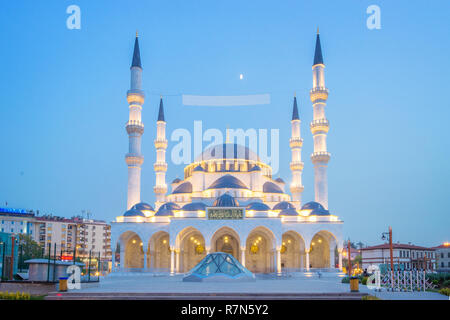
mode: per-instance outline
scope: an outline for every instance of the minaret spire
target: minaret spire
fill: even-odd
[[[327,172],[327,165],[330,159],[330,154],[327,150],[327,145],[326,141],[329,128],[329,123],[325,115],[325,109],[328,96],[328,90],[325,86],[325,80],[323,59],[322,54],[319,34],[317,34],[314,60],[314,64],[312,68],[313,74],[313,87],[310,92],[310,96],[313,106],[313,120],[310,125],[310,128],[313,135],[314,143],[314,151],[311,156],[311,160],[314,165],[315,193],[315,201],[321,204],[328,210],[328,195]]]
[[[127,205],[127,210],[140,201],[140,188],[141,168],[144,158],[141,153],[141,138],[144,131],[144,126],[141,120],[141,113],[145,98],[144,93],[142,90],[142,70],[139,49],[138,39],[136,36],[131,71],[130,89],[127,93],[127,99],[129,106],[129,120],[126,125],[126,130],[129,137],[129,151],[126,155],[125,158],[128,168],[128,182]]]
[[[158,116],[158,120],[156,121],[166,121],[164,120],[164,116],[163,99],[161,94],[160,98],[160,102]]]
[[[320,40],[319,29],[317,29],[316,43],[315,50],[314,60],[313,65],[322,64],[323,64],[323,58],[322,53]]]
[[[298,210],[301,208],[301,195],[304,189],[302,182],[302,172],[304,165],[301,159],[301,150],[303,142],[300,131],[300,124],[301,122],[299,118],[298,111],[297,100],[294,92],[293,110],[292,114],[291,127],[291,136],[290,143],[292,162],[291,160],[290,166],[292,174],[292,182],[290,188],[292,195],[292,202]]]
[[[167,168],[167,164],[165,159],[165,155],[168,143],[165,133],[166,125],[164,114],[163,102],[163,98],[164,97],[160,96],[160,101],[157,122],[156,121],[157,133],[156,139],[154,143],[156,151],[156,161],[154,164],[154,169],[156,177],[156,182],[154,187],[154,191],[156,198],[155,205],[155,209],[159,208],[166,200],[167,187],[165,179]]]
[[[138,67],[142,69],[140,55],[139,43],[138,38],[138,34],[136,31],[136,36],[135,40],[133,56],[131,68],[136,67]]]

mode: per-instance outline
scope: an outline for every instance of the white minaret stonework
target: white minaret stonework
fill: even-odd
[[[156,211],[166,200],[167,187],[165,179],[167,168],[167,164],[165,160],[165,155],[168,144],[165,133],[166,125],[164,116],[163,101],[161,96],[160,101],[159,110],[157,122],[157,134],[156,139],[154,143],[156,150],[156,161],[154,165],[154,169],[156,177],[156,183],[155,181],[154,191],[156,199],[155,204]]]
[[[144,126],[141,120],[141,112],[145,97],[142,88],[142,69],[139,50],[138,35],[136,34],[133,57],[131,68],[131,80],[130,89],[127,93],[127,99],[129,106],[129,119],[126,125],[126,130],[129,137],[129,150],[125,157],[126,162],[128,166],[128,181],[127,204],[127,211],[134,205],[140,202],[140,189],[141,167],[144,159],[141,153],[141,138],[144,131]]]
[[[292,115],[291,126],[291,133],[290,144],[292,160],[290,164],[290,168],[292,172],[292,182],[290,188],[292,196],[292,202],[297,209],[301,209],[301,195],[304,189],[302,182],[302,173],[304,164],[301,160],[301,150],[303,142],[300,131],[300,124],[301,122],[299,118],[298,111],[296,96],[294,95],[293,111]]]
[[[315,201],[323,205],[328,210],[328,195],[327,172],[327,165],[330,159],[330,154],[327,150],[326,140],[329,129],[329,123],[325,115],[325,109],[328,96],[328,90],[325,86],[325,79],[324,70],[325,66],[323,60],[319,35],[319,31],[317,31],[316,43],[314,60],[312,68],[313,78],[313,87],[310,92],[310,96],[313,106],[313,120],[310,125],[310,128],[313,135],[314,145],[314,151],[311,157],[312,162],[314,165],[315,191]]]

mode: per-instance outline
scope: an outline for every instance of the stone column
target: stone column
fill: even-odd
[[[246,248],[244,247],[242,248],[241,249],[241,263],[245,268],[245,252]]]
[[[125,247],[124,249],[122,244],[121,243],[120,250],[120,265],[119,269],[122,270],[125,268]]]
[[[306,271],[309,272],[310,270],[310,266],[309,255],[309,251],[311,250],[306,250]]]
[[[145,271],[147,268],[147,253],[144,249],[143,253],[144,257],[143,270]]]
[[[171,252],[170,269],[170,274],[173,275],[175,271],[175,261],[174,252],[174,248],[171,248]]]
[[[176,251],[176,273],[179,273],[180,271],[180,251],[178,248]]]
[[[339,252],[339,270],[341,271],[343,270],[342,257],[342,249],[340,249]]]
[[[281,274],[282,271],[281,266],[281,249],[279,248],[277,248],[276,253],[276,260],[277,274]]]
[[[330,247],[330,255],[329,253],[330,259],[330,268],[335,268],[335,248],[331,249]]]

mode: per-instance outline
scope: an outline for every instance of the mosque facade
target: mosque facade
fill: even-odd
[[[310,128],[313,137],[314,151],[310,158],[314,166],[314,201],[302,203],[303,186],[302,181],[303,164],[301,153],[303,142],[300,132],[300,122],[296,96],[293,100],[290,141],[292,182],[288,187],[281,178],[273,179],[271,166],[261,161],[257,154],[245,146],[230,142],[210,147],[184,168],[184,179],[174,179],[170,185],[170,194],[166,181],[167,163],[165,157],[168,142],[166,138],[166,121],[162,97],[159,106],[154,144],[156,152],[154,170],[156,177],[154,191],[156,200],[153,206],[140,200],[141,167],[144,160],[141,150],[141,140],[144,130],[141,114],[145,98],[142,88],[142,69],[138,39],[136,35],[131,71],[131,84],[127,94],[129,117],[126,128],[129,138],[129,150],[125,157],[128,168],[128,186],[127,211],[113,221],[111,229],[111,243],[113,248],[120,247],[120,258],[113,258],[114,271],[133,271],[163,273],[185,273],[197,265],[208,253],[223,252],[233,255],[244,267],[256,273],[308,272],[312,269],[331,270],[342,270],[343,222],[328,207],[327,167],[330,157],[326,142],[329,125],[325,115],[325,109],[328,93],[325,83],[324,66],[319,33],[317,33],[313,67],[313,88],[309,91],[314,113]]]

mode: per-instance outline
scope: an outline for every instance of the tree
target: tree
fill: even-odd
[[[32,239],[30,235],[26,234],[20,234],[19,237],[19,253],[20,259],[19,263],[23,263],[23,261],[34,258],[41,258],[43,255],[43,249],[37,242]]]

